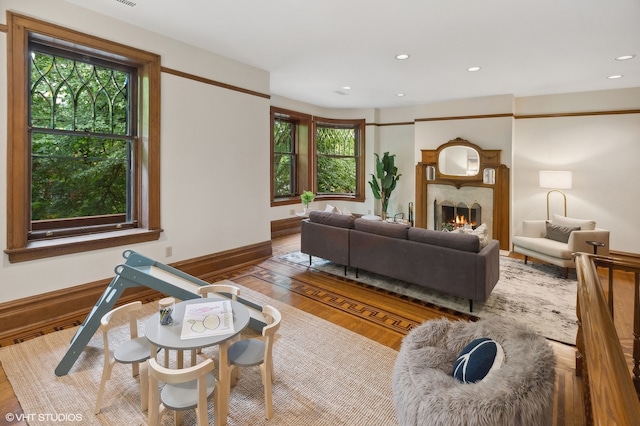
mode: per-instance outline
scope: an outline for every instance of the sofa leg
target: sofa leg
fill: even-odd
[[[356,267],[355,272],[356,278],[360,277],[359,276],[359,269],[357,268]]]
[[[565,267],[564,270],[564,278],[567,279],[568,277],[569,272],[569,268],[567,267]]]
[[[469,311],[472,312],[473,310],[473,299],[469,299]]]
[[[528,261],[528,257],[526,254],[524,257],[524,264],[526,265]]]
[[[312,264],[312,255],[309,255],[309,266],[313,265]]]

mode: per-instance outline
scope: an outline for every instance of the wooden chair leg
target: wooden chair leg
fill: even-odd
[[[260,366],[264,391],[264,396],[266,415],[267,420],[271,419],[273,415],[272,398],[272,383],[271,370],[270,366],[263,362]]]

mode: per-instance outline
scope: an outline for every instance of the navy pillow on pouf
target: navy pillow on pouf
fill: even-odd
[[[463,349],[456,360],[453,369],[453,375],[460,381],[464,383],[474,383],[483,379],[491,372],[499,368],[504,358],[504,353],[501,345],[489,338],[480,338],[474,340]]]

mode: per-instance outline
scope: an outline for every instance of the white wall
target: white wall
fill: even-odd
[[[512,208],[514,231],[518,231],[522,219],[546,218],[546,190],[538,187],[538,171],[543,170],[567,170],[573,173],[573,184],[571,189],[564,190],[567,198],[567,216],[594,219],[599,227],[611,230],[610,249],[618,251],[640,254],[640,228],[636,223],[640,206],[640,195],[638,159],[640,155],[640,114],[611,114],[517,119],[515,124],[514,151],[514,181]],[[615,110],[640,110],[640,88],[633,89],[526,98],[517,99],[516,106],[516,115],[553,114]],[[551,213],[562,213],[561,194],[551,193]]]
[[[114,267],[123,261],[120,253],[129,248],[162,262],[169,263],[270,240],[269,209],[269,157],[269,99],[228,90],[163,73],[161,77],[161,215],[163,232],[159,241],[11,264],[5,253],[0,268],[0,303],[112,277]],[[269,94],[269,77],[268,73],[189,46],[170,39],[77,7],[61,0],[5,0],[0,7],[0,22],[6,23],[6,9],[90,34],[160,54],[164,66],[263,93]],[[6,176],[7,141],[6,128],[7,106],[6,90],[0,91],[0,175]],[[6,33],[0,33],[0,87],[7,88],[6,71]],[[7,188],[4,182],[0,187],[0,211],[6,212]],[[0,214],[0,241],[6,242],[6,215]],[[166,258],[164,249],[170,245],[173,249],[173,257]]]

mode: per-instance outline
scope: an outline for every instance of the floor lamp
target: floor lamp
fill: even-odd
[[[567,216],[566,196],[560,189],[571,189],[572,185],[572,172],[568,171],[539,171],[539,186],[542,188],[552,189],[547,192],[547,221],[550,217],[550,211],[549,200],[551,192],[557,192],[562,195],[564,204],[564,216]]]

